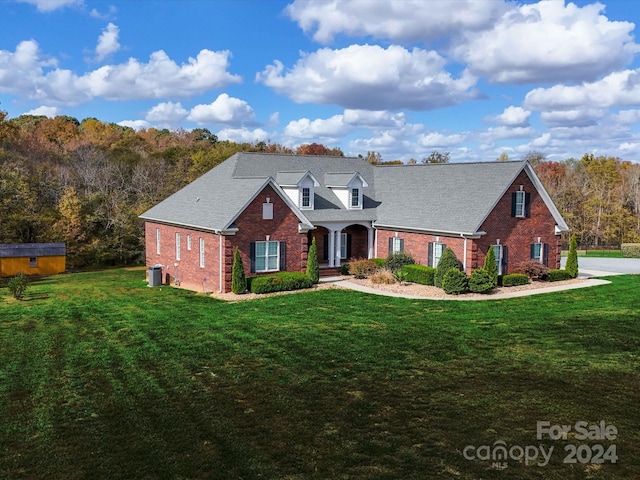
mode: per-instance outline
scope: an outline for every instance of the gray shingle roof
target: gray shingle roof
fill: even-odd
[[[23,257],[61,256],[66,255],[66,245],[63,243],[25,243],[21,244],[0,244],[0,258]]]
[[[234,220],[266,184],[277,179],[277,185],[295,185],[308,171],[322,184],[315,189],[314,210],[301,211],[295,206],[291,205],[303,224],[323,222],[351,222],[374,221],[374,225],[443,233],[470,234],[477,233],[484,220],[523,168],[530,174],[561,228],[567,227],[527,162],[501,162],[388,166],[373,166],[361,158],[247,153],[238,153],[143,214],[140,218],[216,231],[228,229]],[[350,210],[344,207],[327,182],[350,181],[356,173],[360,174],[368,185],[364,190],[363,210]]]

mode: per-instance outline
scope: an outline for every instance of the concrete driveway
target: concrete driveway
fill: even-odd
[[[640,259],[616,258],[605,258],[583,257],[578,257],[579,277],[604,276],[626,274],[640,274]],[[566,257],[563,257],[561,263],[563,269],[566,262]]]

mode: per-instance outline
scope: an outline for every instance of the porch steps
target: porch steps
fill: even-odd
[[[319,273],[320,277],[340,276],[340,268],[338,267],[322,267],[319,269]]]

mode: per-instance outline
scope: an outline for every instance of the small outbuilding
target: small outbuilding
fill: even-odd
[[[20,272],[26,275],[44,275],[64,273],[66,268],[66,245],[63,243],[23,243],[21,244],[0,244],[0,277],[12,276]]]

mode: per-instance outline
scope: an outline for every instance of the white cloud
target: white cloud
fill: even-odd
[[[362,110],[346,109],[343,115],[345,124],[352,125],[359,128],[401,128],[407,124],[405,113],[394,113],[382,110],[373,111],[367,110]]]
[[[261,141],[265,142],[270,139],[270,135],[265,131],[259,128],[252,130],[242,128],[240,129],[224,129],[219,131],[216,135],[221,140],[227,140],[239,143],[252,143]]]
[[[186,64],[179,65],[160,50],[151,55],[148,63],[142,63],[133,58],[122,64],[104,66],[83,75],[78,75],[70,70],[56,68],[45,73],[45,67],[57,66],[57,61],[49,59],[42,59],[37,42],[31,40],[21,42],[13,53],[0,49],[0,92],[14,94],[49,103],[56,103],[74,105],[86,102],[96,97],[100,97],[109,100],[118,100],[187,97],[202,93],[211,89],[220,88],[232,83],[239,83],[241,78],[228,72],[230,52],[226,51],[215,52],[208,50],[201,50],[196,58],[189,58]]]
[[[445,148],[457,145],[466,140],[468,134],[460,133],[446,135],[436,132],[430,132],[430,133],[419,136],[417,144],[424,148]]]
[[[524,105],[529,109],[542,111],[547,110],[569,110],[581,108],[586,105],[592,108],[608,108],[616,106],[640,106],[640,69],[635,70],[628,70],[612,73],[600,80],[575,86],[558,85],[548,88],[537,88],[526,94]]]
[[[184,109],[180,103],[164,102],[156,105],[149,110],[145,116],[145,119],[150,122],[173,125],[177,124],[186,118],[189,112],[185,109]]]
[[[350,128],[345,126],[343,115],[336,115],[327,119],[322,119],[310,120],[306,118],[290,122],[284,129],[284,134],[297,139],[308,139],[320,137],[329,137],[334,138],[341,137],[349,132]]]
[[[610,21],[601,14],[605,7],[598,3],[579,7],[572,3],[554,0],[543,0],[537,3],[521,5],[504,14],[492,29],[479,32],[465,32],[466,40],[452,50],[453,57],[466,63],[473,74],[487,77],[495,82],[505,82],[523,83],[539,81],[579,81],[592,79],[624,66],[631,61],[639,46],[634,43],[632,33],[635,24],[628,22]]]
[[[508,139],[525,138],[534,137],[537,133],[532,127],[516,127],[512,128],[505,126],[494,127],[490,128],[480,134],[479,137],[484,143],[490,144],[496,141]]]
[[[100,36],[96,48],[96,57],[98,61],[102,61],[104,58],[120,49],[120,45],[118,41],[119,32],[119,28],[112,23],[109,23]]]
[[[15,0],[21,3],[28,3],[36,6],[37,10],[41,12],[50,12],[62,8],[69,6],[79,6],[84,5],[84,0]]]
[[[435,52],[415,48],[410,51],[400,46],[393,45],[386,48],[368,45],[352,45],[340,50],[322,49],[303,56],[292,69],[284,73],[284,66],[279,60],[256,75],[256,79],[298,103],[336,104],[347,108],[374,110],[407,108],[413,110],[427,110],[455,104],[478,96],[474,88],[476,79],[465,71],[458,79],[454,79],[444,68],[445,60]]]
[[[529,118],[532,113],[526,110],[521,107],[510,106],[503,111],[503,113],[494,117],[490,117],[490,119],[501,125],[515,127],[525,127],[529,125]]]
[[[339,34],[361,37],[387,38],[397,42],[423,40],[428,41],[449,35],[460,30],[476,30],[489,27],[507,7],[504,3],[496,1],[458,0],[429,0],[427,5],[424,0],[352,0],[343,2],[320,0],[296,0],[285,8],[285,12],[308,34],[312,34],[314,40],[325,44],[329,43]]]
[[[150,123],[144,120],[125,120],[117,123],[119,125],[132,128],[135,130],[139,130],[146,129],[151,127]]]
[[[599,119],[603,118],[606,114],[606,110],[598,109],[582,108],[578,109],[542,112],[540,115],[541,120],[550,126],[583,126],[596,125]]]
[[[41,106],[24,113],[24,115],[43,116],[50,117],[48,118],[53,118],[59,115],[59,110],[57,107],[45,106]]]
[[[218,96],[216,100],[210,104],[204,105],[205,104],[197,105],[191,109],[188,119],[196,122],[200,124],[213,123],[232,125],[238,126],[247,123],[253,122],[255,114],[252,108],[244,101],[230,96],[225,93]]]

